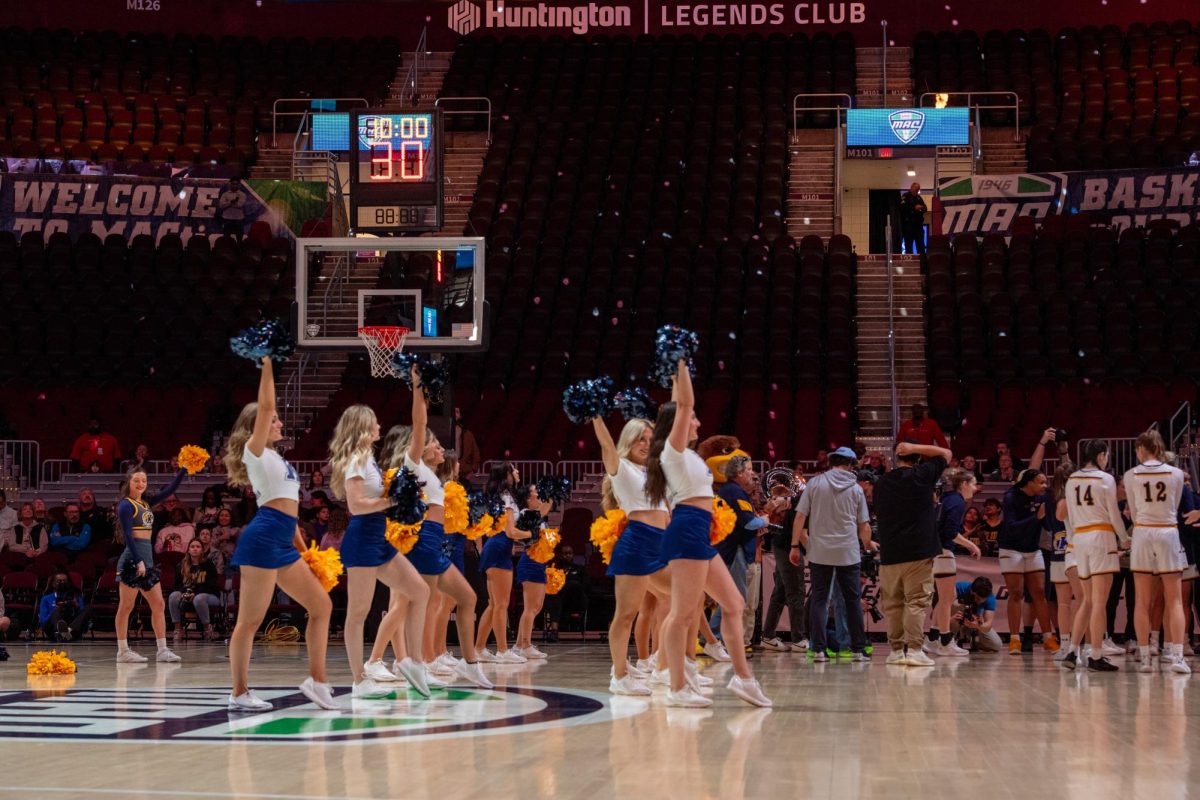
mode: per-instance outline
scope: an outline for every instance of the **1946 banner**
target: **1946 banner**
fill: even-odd
[[[1108,224],[1118,229],[1142,226],[1155,219],[1173,219],[1182,226],[1200,221],[1200,170],[1193,169],[1127,170],[1064,173],[1058,172],[993,175],[941,179],[938,195],[944,215],[942,232],[948,235],[963,233],[981,234],[992,233],[1009,234],[1017,216],[1031,216],[1039,220],[1054,215],[1085,214],[1094,222]]]
[[[56,232],[68,233],[73,240],[83,233],[92,233],[102,238],[116,233],[130,240],[139,235],[150,235],[157,241],[166,234],[177,234],[185,241],[194,235],[214,237],[221,234],[222,223],[218,217],[217,201],[226,184],[223,180],[183,178],[165,179],[125,176],[51,176],[9,174],[0,176],[0,229],[19,236],[28,231],[40,231],[47,237]],[[280,216],[244,183],[241,190],[246,196],[243,225],[246,232],[255,221],[265,221],[271,226],[273,235],[290,235]]]

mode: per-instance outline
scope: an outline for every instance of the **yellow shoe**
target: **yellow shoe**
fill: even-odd
[[[1021,651],[1021,641],[1019,635],[1013,634],[1010,639],[1009,646],[1009,651],[1010,655],[1019,655]]]
[[[1047,652],[1054,653],[1060,650],[1060,645],[1055,635],[1051,633],[1044,636],[1043,639],[1043,647]]]

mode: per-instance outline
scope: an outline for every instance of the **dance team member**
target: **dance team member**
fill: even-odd
[[[519,472],[507,462],[493,467],[486,490],[490,494],[499,494],[505,504],[505,517],[504,530],[489,537],[484,544],[480,557],[479,568],[486,576],[489,600],[481,619],[475,645],[481,660],[504,664],[524,664],[527,659],[507,647],[507,621],[509,596],[512,590],[513,574],[512,554],[514,541],[524,541],[531,535],[514,527],[519,511],[513,493],[519,480]],[[485,649],[489,633],[495,633],[497,651],[494,656]]]
[[[965,548],[973,558],[980,559],[981,549],[963,535],[963,523],[966,511],[978,489],[975,474],[961,469],[950,469],[944,479],[949,483],[949,490],[942,494],[940,513],[937,520],[937,529],[943,552],[934,559],[933,567],[936,589],[936,600],[933,610],[933,621],[922,649],[935,656],[966,657],[970,653],[956,644],[951,629],[951,611],[957,597],[956,586],[957,566],[953,549],[956,545]]]
[[[232,427],[224,459],[230,486],[250,486],[255,493],[259,510],[240,534],[231,564],[240,568],[241,584],[237,620],[230,641],[231,692],[227,706],[234,711],[264,711],[273,707],[248,689],[249,665],[254,638],[278,586],[308,612],[305,636],[310,674],[298,688],[317,707],[331,711],[339,708],[327,679],[325,664],[329,624],[332,608],[331,599],[300,555],[305,546],[298,522],[300,484],[296,471],[272,446],[282,438],[282,425],[276,413],[276,396],[271,358],[264,357],[257,400],[245,406]]]
[[[429,670],[438,675],[453,675],[458,660],[448,650],[447,637],[449,618],[455,607],[455,602],[448,594],[438,591],[431,600],[427,610],[423,656]],[[465,551],[467,539],[463,533],[447,533],[443,542],[443,550],[453,565],[465,578]],[[459,459],[448,453],[435,471],[444,488],[449,482],[457,482],[459,478]]]
[[[532,645],[532,630],[537,617],[544,605],[546,593],[546,576],[547,564],[536,561],[529,556],[529,541],[518,560],[515,572],[515,578],[522,588],[523,609],[519,620],[515,648],[516,653],[527,660],[544,660],[547,655]],[[526,511],[532,510],[540,516],[539,527],[544,527],[544,520],[551,510],[553,503],[540,501],[535,485],[530,485],[522,492],[523,496],[518,504]]]

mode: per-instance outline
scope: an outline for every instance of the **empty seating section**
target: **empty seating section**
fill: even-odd
[[[1112,229],[1062,226],[1032,235],[1016,234],[1007,245],[1000,235],[985,236],[980,243],[960,235],[952,248],[946,237],[932,236],[928,249],[929,365],[932,410],[947,431],[957,433],[956,452],[989,452],[996,441],[1032,446],[1039,431],[1052,424],[1068,428],[1072,438],[1140,430],[1148,421],[1169,416],[1183,399],[1195,400],[1194,376],[1200,371],[1198,328],[1193,308],[1200,293],[1200,228],[1192,225],[1174,233],[1167,224],[1115,233]]]
[[[592,444],[589,432],[572,429],[559,410],[565,384],[601,373],[644,383],[657,326],[671,321],[698,331],[704,346],[697,367],[706,432],[738,432],[756,452],[807,456],[851,426],[853,253],[844,236],[826,246],[815,236],[798,243],[786,236],[784,223],[789,104],[794,93],[853,89],[855,52],[850,37],[816,36],[603,39],[465,39],[459,44],[442,94],[488,96],[494,105],[494,133],[470,216],[470,230],[489,239],[487,297],[491,307],[491,353],[461,361],[459,395],[474,430],[504,439],[500,448],[525,457],[571,457]]]
[[[65,234],[54,234],[44,241],[40,233],[26,233],[18,243],[10,233],[0,232],[0,286],[5,287],[5,312],[0,319],[0,379],[5,385],[5,414],[20,437],[41,440],[44,453],[65,454],[93,408],[101,412],[127,445],[133,426],[150,439],[199,438],[201,429],[173,430],[177,417],[183,423],[199,412],[202,422],[212,404],[208,393],[223,396],[233,387],[254,386],[255,371],[229,351],[229,335],[265,314],[287,318],[294,293],[294,264],[290,243],[259,229],[240,245],[224,236],[214,243],[195,235],[184,245],[177,236],[164,236],[158,248],[149,236],[137,236],[128,247],[121,236],[82,235],[74,245]]]
[[[332,97],[361,96],[378,103],[394,78],[399,48],[396,39],[272,39],[267,42],[252,38],[149,34],[8,29],[0,32],[0,155],[107,161],[173,163],[242,163],[253,157],[258,133],[270,130],[273,100],[283,97]]]
[[[1028,141],[1029,167],[1040,170],[1175,166],[1200,147],[1200,28],[1182,19],[1173,23],[1134,24],[1124,31],[1115,26],[1068,28],[1053,35],[1044,30],[989,31],[982,37],[971,31],[918,34],[913,46],[913,75],[918,91],[1015,91],[1020,95],[1023,124],[1033,124]],[[984,123],[1011,124],[1011,112],[985,112]]]

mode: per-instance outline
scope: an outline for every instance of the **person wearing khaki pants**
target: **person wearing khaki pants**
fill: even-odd
[[[880,553],[881,605],[887,620],[890,651],[886,664],[923,667],[935,664],[922,650],[924,621],[931,604],[934,586],[933,559],[943,551],[937,532],[934,491],[952,455],[948,449],[902,442],[895,447],[896,467],[879,479],[874,488],[874,503],[878,527],[876,533]]]

